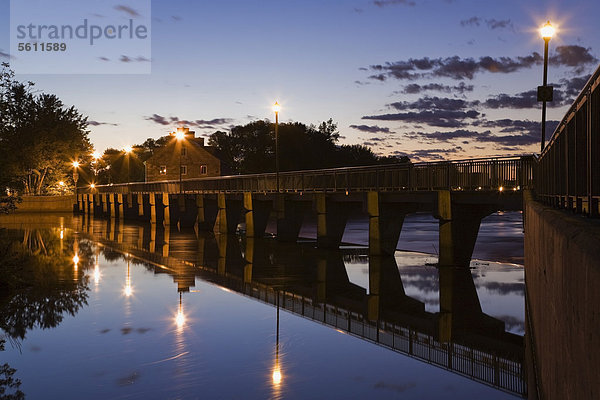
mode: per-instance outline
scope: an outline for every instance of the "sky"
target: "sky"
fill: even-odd
[[[83,62],[63,61],[63,74],[23,74],[16,68],[18,80],[35,82],[36,90],[56,94],[68,106],[72,105],[89,118],[90,138],[97,151],[142,143],[146,138],[160,138],[182,124],[204,136],[258,119],[275,119],[271,107],[276,100],[281,104],[280,120],[317,124],[330,118],[337,122],[343,144],[365,144],[381,155],[408,155],[414,161],[463,159],[539,152],[541,106],[536,100],[536,87],[542,84],[543,41],[538,30],[549,19],[558,31],[550,43],[549,83],[555,85],[554,101],[548,108],[548,137],[600,61],[600,2],[592,0],[553,1],[421,0],[293,0],[151,1],[133,0],[106,0],[106,14],[88,10],[92,21],[112,16],[149,22],[150,48],[141,50],[131,46],[95,47],[94,61],[109,73],[102,73]],[[10,0],[0,0],[0,60],[19,67],[22,55],[11,51]],[[40,2],[33,9],[46,16],[60,0],[27,0]],[[68,73],[79,67],[88,73]],[[126,65],[128,73],[114,73]]]

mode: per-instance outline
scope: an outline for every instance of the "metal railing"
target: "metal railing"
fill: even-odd
[[[283,172],[279,174],[281,192],[358,192],[362,191],[447,190],[498,190],[499,188],[514,189],[532,188],[534,183],[535,158],[531,156],[523,156],[423,163],[383,165],[359,167]],[[184,180],[180,191],[179,181],[147,182],[96,186],[95,193],[147,193],[152,192],[175,193],[207,193],[276,192],[276,173],[216,177]]]
[[[537,198],[548,205],[558,208],[567,209],[595,217],[599,216],[600,183],[600,66],[591,77],[556,129],[550,141],[540,156],[538,164],[538,170],[536,178],[536,192]]]

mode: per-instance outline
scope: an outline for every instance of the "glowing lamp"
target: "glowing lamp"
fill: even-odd
[[[548,21],[540,30],[542,38],[545,40],[550,40],[553,36],[555,32],[555,28],[551,25],[549,21]]]
[[[275,103],[272,108],[272,109],[275,113],[279,113],[279,112],[281,109],[281,105],[277,102],[275,102]]]

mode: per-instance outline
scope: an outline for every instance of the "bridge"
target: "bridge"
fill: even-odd
[[[416,212],[431,212],[439,221],[439,265],[468,265],[476,241],[481,219],[499,210],[523,210],[523,191],[534,187],[535,158],[531,156],[499,158],[412,164],[401,164],[318,170],[285,172],[279,174],[279,192],[277,188],[277,177],[274,173],[185,180],[181,183],[172,181],[98,186],[78,195],[76,209],[87,214],[185,227],[195,227],[200,230],[213,230],[218,233],[235,233],[239,222],[245,223],[245,236],[250,237],[263,237],[270,215],[276,218],[277,239],[281,241],[296,241],[305,216],[312,211],[317,216],[317,248],[337,248],[340,244],[348,217],[354,213],[363,212],[369,215],[369,247],[371,255],[389,255],[395,252],[405,215]]]
[[[470,270],[463,268],[442,268],[438,269],[440,312],[426,312],[423,303],[406,295],[398,267],[393,257],[368,257],[369,291],[349,281],[344,262],[351,256],[347,250],[322,250],[296,243],[276,243],[272,240],[246,238],[242,243],[234,237],[186,230],[179,231],[173,227],[156,224],[127,224],[118,219],[101,219],[84,216],[78,220],[76,230],[104,246],[140,260],[155,273],[170,275],[181,292],[189,291],[197,277],[258,301],[277,307],[312,321],[509,393],[524,396],[527,390],[523,337],[505,331],[504,323],[482,312]]]
[[[595,308],[600,302],[600,267],[600,227],[597,223],[600,216],[600,67],[593,74],[567,112],[539,157],[531,156],[288,172],[281,173],[278,187],[276,174],[245,175],[191,180],[101,186],[77,195],[75,210],[87,215],[104,216],[116,220],[139,220],[165,226],[194,227],[198,230],[212,230],[220,234],[235,233],[240,222],[245,223],[245,238],[262,238],[271,214],[276,220],[277,240],[284,242],[296,242],[306,213],[313,212],[317,218],[317,248],[334,249],[339,247],[348,216],[360,210],[369,216],[369,255],[376,257],[394,254],[405,216],[414,212],[429,212],[439,220],[439,267],[465,267],[469,265],[482,218],[498,210],[523,210],[525,230],[526,305],[528,338],[527,357],[532,368],[528,373],[528,393],[533,398],[600,398],[600,385],[590,386],[589,382],[597,382],[596,372],[600,366],[600,336],[595,328],[600,325],[600,316]]]

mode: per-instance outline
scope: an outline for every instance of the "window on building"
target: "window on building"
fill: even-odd
[[[167,169],[166,165],[161,165],[159,168],[159,174],[164,175],[166,175]]]
[[[186,147],[182,147],[181,150],[181,155],[183,156],[187,156],[187,149]]]
[[[181,175],[187,175],[187,165],[181,165],[180,170]]]
[[[202,175],[206,175],[207,173],[207,166],[205,165],[201,165],[200,168],[200,174]]]

